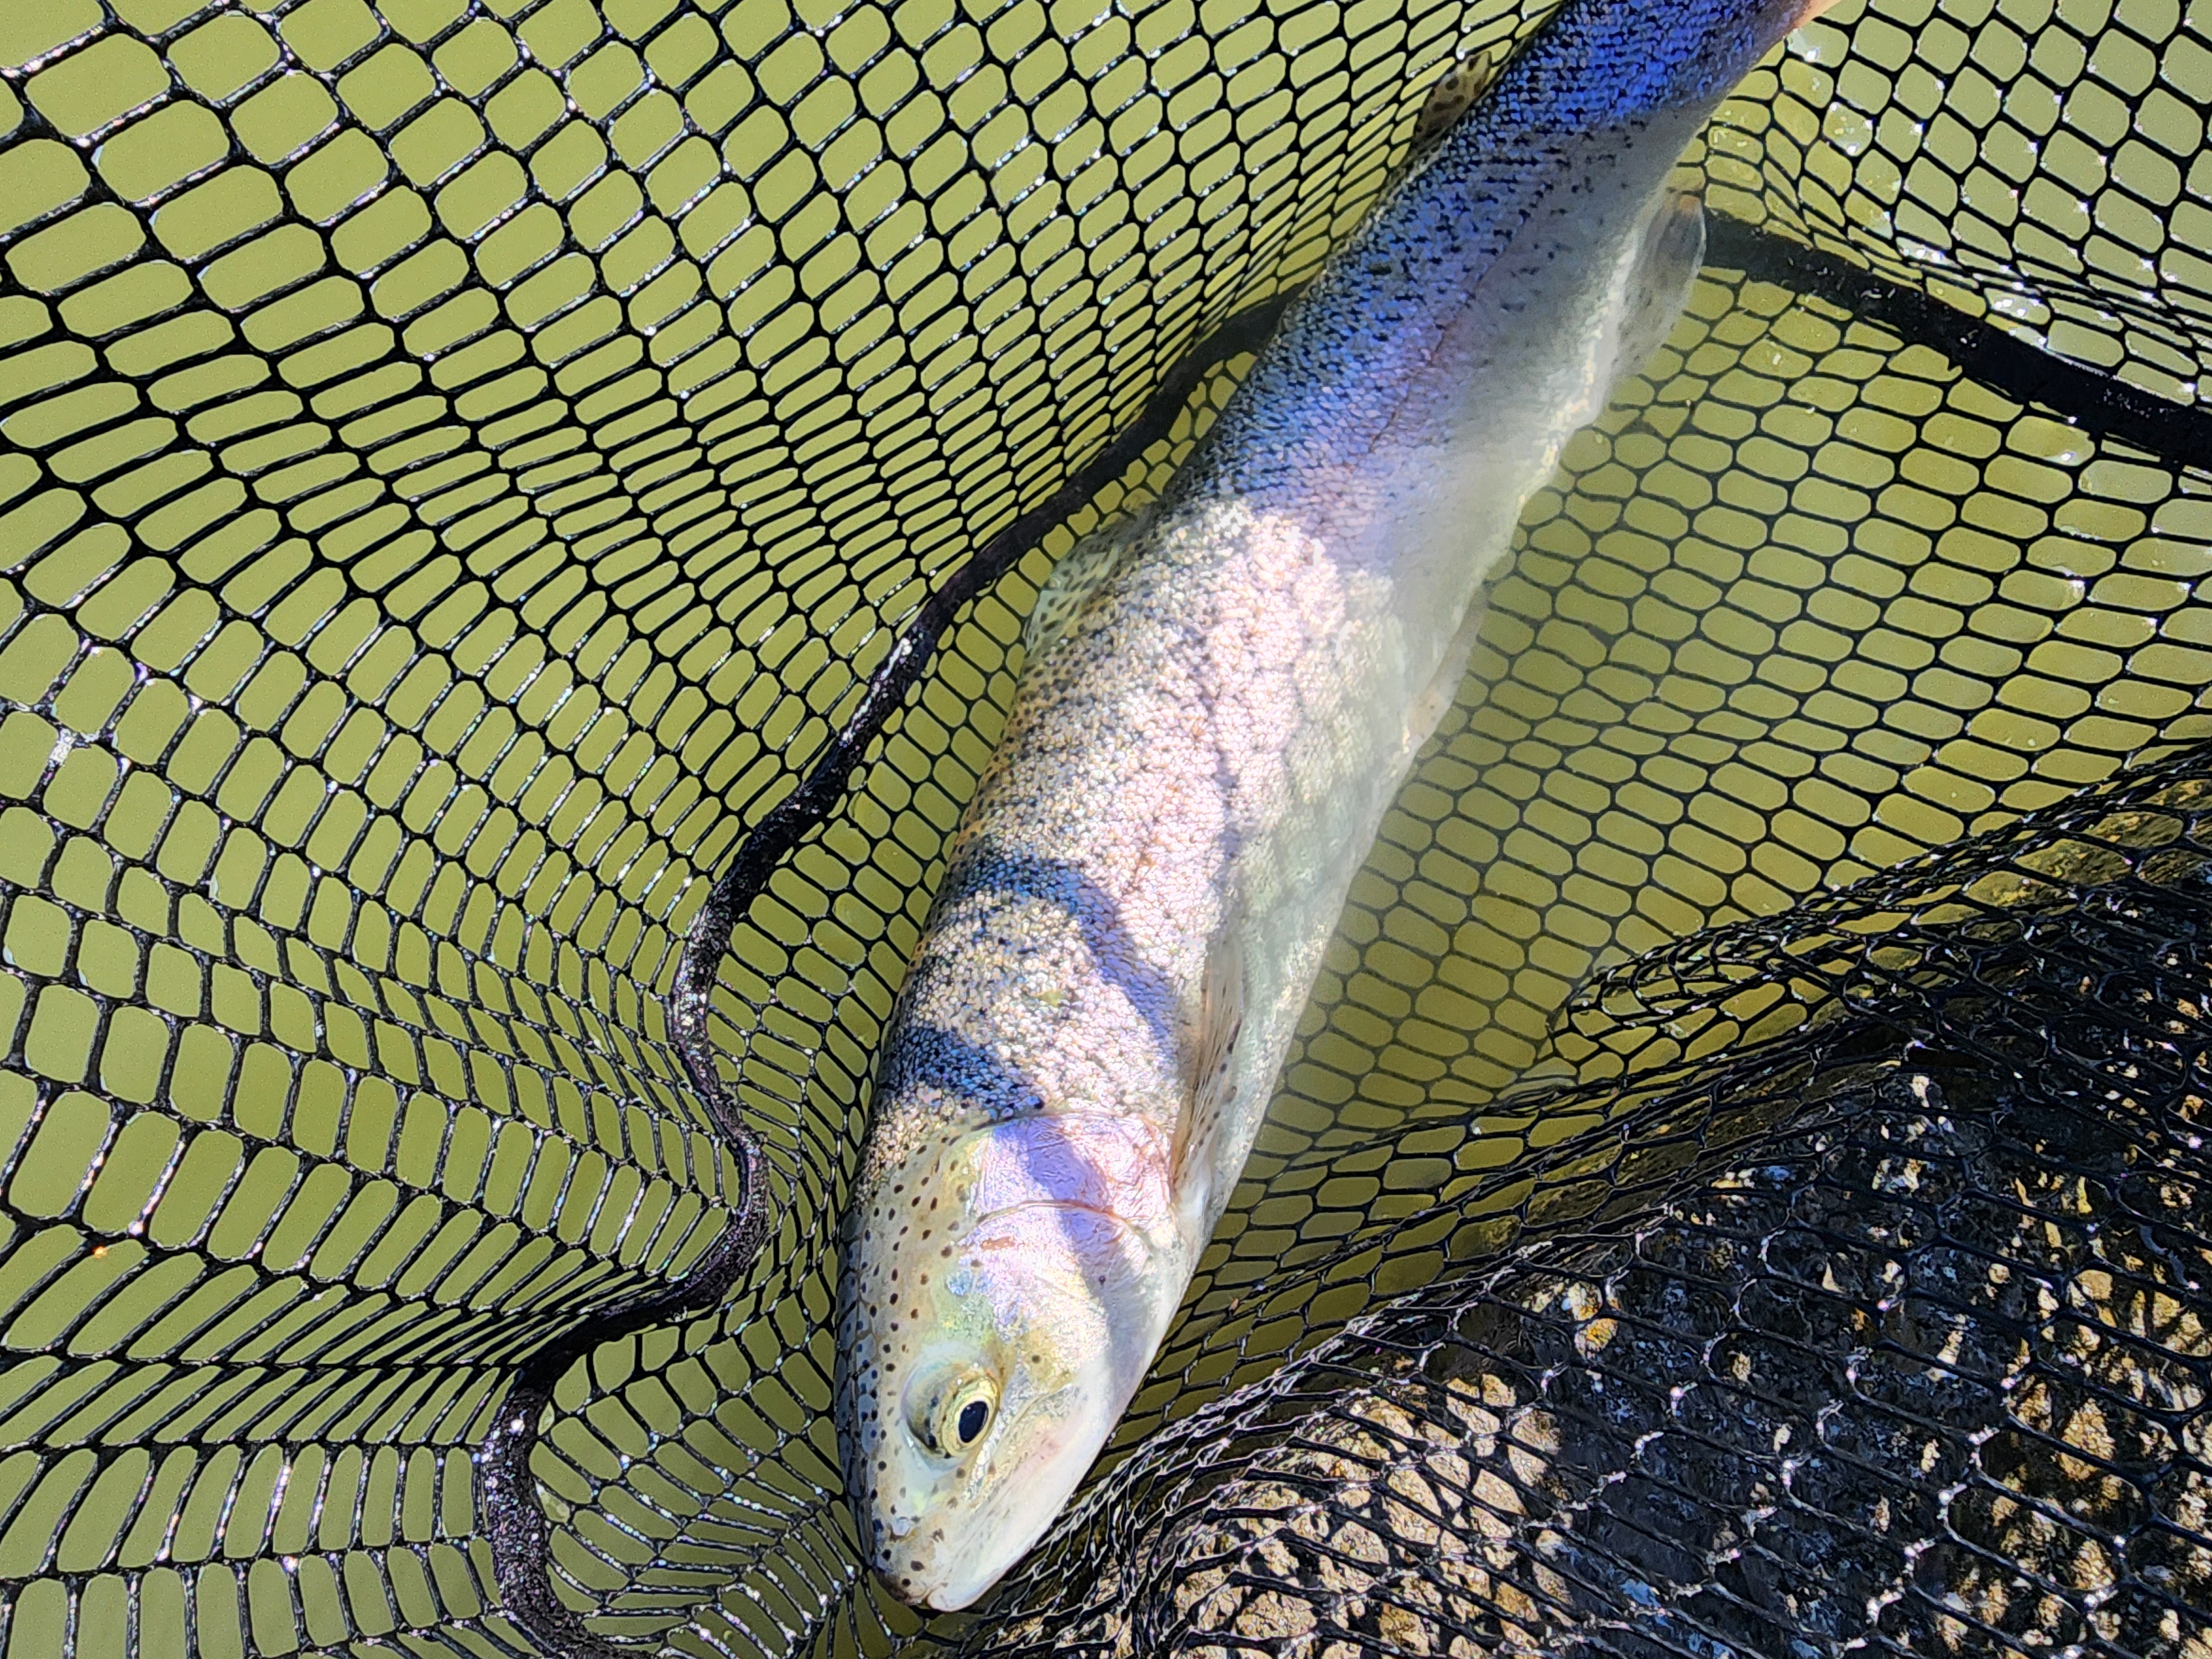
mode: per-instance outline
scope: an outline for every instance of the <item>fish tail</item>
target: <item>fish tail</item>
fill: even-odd
[[[1568,135],[1622,127],[1670,111],[1703,109],[1718,101],[1781,39],[1834,0],[1570,0],[1516,54],[1492,94],[1490,104],[1510,125]],[[1478,152],[1489,141],[1478,123],[1462,122],[1445,140],[1447,146],[1464,141]]]

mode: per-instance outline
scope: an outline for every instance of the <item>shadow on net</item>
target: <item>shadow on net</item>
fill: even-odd
[[[1514,1113],[1587,1127],[1321,1265],[1252,1291],[1248,1333],[1340,1281],[1428,1259],[1443,1271],[1137,1448],[968,1632],[963,1652],[1235,1655],[1816,1655],[1844,1651],[2212,1655],[2212,1476],[2206,1462],[2212,1318],[2203,1084],[2212,1055],[2212,753],[2201,750],[1772,919],[1717,930],[1636,962],[1589,987],[1570,1018],[1588,1079],[1521,1098]]]

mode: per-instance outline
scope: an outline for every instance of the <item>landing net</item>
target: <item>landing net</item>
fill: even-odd
[[[858,1571],[828,1419],[830,1241],[865,1122],[869,1057],[1020,664],[1019,622],[1072,537],[1155,493],[1233,386],[1272,317],[1402,164],[1431,86],[1540,17],[1500,4],[823,4],[698,0],[47,0],[0,6],[0,1480],[5,1654],[786,1653],[1018,1641],[1054,1608],[1097,1643],[1764,1650],[1779,1638],[2178,1653],[2203,1641],[2193,1072],[2204,1002],[2195,869],[2212,573],[2211,20],[2165,0],[1846,4],[1747,81],[1696,150],[1715,233],[1690,314],[1530,509],[1466,684],[1360,877],[1248,1175],[1091,1495],[985,1620],[917,1627]],[[2006,898],[1955,899],[2042,836],[2092,848]],[[1796,1232],[1815,1294],[1750,1247]],[[2174,827],[2157,844],[2096,826],[2124,811]],[[1930,1262],[1973,1261],[1924,1312]]]

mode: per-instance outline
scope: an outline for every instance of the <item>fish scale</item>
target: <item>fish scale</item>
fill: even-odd
[[[966,811],[878,1059],[872,1120],[843,1235],[836,1387],[841,1448],[864,1552],[897,1595],[942,1609],[971,1603],[1026,1550],[1062,1507],[1139,1385],[1248,1155],[1328,940],[1388,806],[1463,673],[1480,589],[1563,447],[1679,316],[1703,246],[1696,203],[1666,193],[1670,168],[1717,102],[1807,9],[1801,0],[1575,0],[1553,16],[1318,276],[1152,512],[1086,544],[1040,601],[1030,658],[1001,740]]]

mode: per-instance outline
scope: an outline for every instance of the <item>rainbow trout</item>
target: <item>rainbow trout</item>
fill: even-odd
[[[1062,1508],[1143,1378],[1248,1155],[1327,943],[1387,807],[1462,679],[1482,584],[1564,447],[1677,320],[1701,258],[1704,223],[1696,198],[1668,191],[1672,167],[1722,97],[1814,6],[1802,0],[1569,0],[1323,270],[1152,511],[1071,551],[1031,618],[1028,663],[1003,736],[951,845],[947,871],[880,1050],[873,1115],[842,1237],[835,1410],[862,1552],[902,1600],[945,1610],[969,1605],[1029,1549]]]

